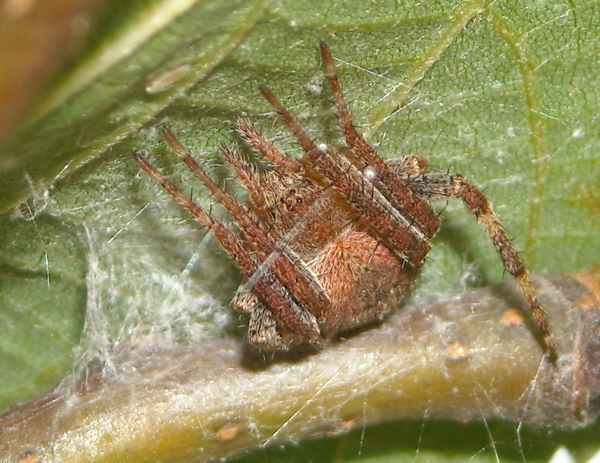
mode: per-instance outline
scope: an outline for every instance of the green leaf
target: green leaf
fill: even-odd
[[[155,128],[163,123],[233,191],[239,191],[220,166],[219,144],[239,144],[230,121],[245,113],[261,131],[290,153],[301,155],[296,144],[256,89],[266,83],[317,140],[338,144],[340,139],[316,48],[321,39],[331,47],[356,122],[386,159],[412,154],[428,158],[431,170],[459,172],[485,190],[532,272],[575,272],[597,264],[600,248],[599,67],[598,2],[578,0],[567,2],[465,2],[192,0],[149,2],[115,18],[68,73],[60,78],[38,108],[33,122],[5,149],[0,177],[0,206],[7,212],[1,217],[0,370],[7,373],[0,382],[0,409],[32,397],[68,376],[75,359],[98,359],[113,366],[115,348],[132,342],[198,343],[230,333],[243,323],[226,307],[241,277],[212,240],[156,185],[140,173],[130,155],[133,150],[150,150],[152,162],[199,202],[208,206],[212,201],[167,148]],[[422,457],[465,461],[491,442],[484,426],[475,424],[476,432],[453,423],[423,424],[424,433],[464,436],[471,447],[464,453],[454,445],[419,444],[420,423],[401,423],[388,432],[385,425],[332,440],[292,446],[282,455],[276,448],[244,460],[346,460],[384,441],[369,457],[376,461],[414,459],[418,448]],[[468,285],[492,284],[507,277],[489,240],[460,203],[450,203],[443,213],[444,222],[414,297],[422,299],[452,297]],[[522,461],[512,437],[504,461]],[[588,433],[572,439],[573,448],[584,449]],[[495,441],[503,439],[503,424],[489,430]],[[473,459],[494,459],[491,447]],[[544,441],[540,459],[548,456],[550,440]],[[411,435],[399,445],[394,442],[405,432]]]

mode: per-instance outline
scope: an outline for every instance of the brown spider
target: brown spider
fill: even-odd
[[[231,215],[239,227],[241,237],[227,228],[187,197],[139,154],[133,155],[140,166],[198,221],[213,232],[225,250],[247,277],[232,301],[238,310],[249,313],[249,341],[260,349],[277,350],[305,344],[320,346],[335,334],[383,318],[405,297],[417,278],[430,248],[429,241],[440,227],[440,221],[429,201],[461,198],[488,234],[499,253],[506,269],[515,279],[530,307],[552,358],[556,358],[557,352],[547,321],[522,260],[494,212],[491,203],[478,189],[462,176],[427,172],[427,160],[412,156],[385,162],[356,130],[343,94],[330,50],[323,42],[320,47],[326,73],[331,86],[347,147],[327,146],[314,143],[294,118],[266,86],[259,89],[290,128],[305,153],[301,160],[290,158],[257,132],[246,119],[238,119],[235,124],[244,139],[275,166],[270,170],[259,174],[230,147],[222,146],[223,157],[249,193],[248,206],[242,206],[208,175],[166,127],[161,128],[167,140],[189,168]]]

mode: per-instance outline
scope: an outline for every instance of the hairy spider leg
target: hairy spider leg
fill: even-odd
[[[375,178],[377,186],[386,198],[399,209],[405,211],[411,217],[415,219],[417,225],[427,238],[432,238],[440,227],[440,220],[428,202],[415,195],[406,184],[403,179],[399,178],[388,164],[382,158],[367,142],[354,125],[350,111],[345,99],[330,50],[325,43],[321,42],[320,47],[322,58],[327,76],[331,86],[339,118],[347,144],[351,151],[361,159],[364,164],[363,168],[368,167],[375,170]]]
[[[302,163],[290,157],[285,154],[270,142],[251,125],[249,121],[243,118],[237,118],[236,124],[240,133],[246,142],[250,144],[266,158],[278,166],[290,172],[302,172]]]
[[[493,208],[492,204],[480,190],[462,176],[440,173],[430,173],[411,179],[410,187],[420,195],[435,200],[462,199],[469,211],[473,213],[490,238],[501,257],[504,267],[514,278],[518,286],[529,304],[532,314],[543,336],[551,358],[555,360],[557,356],[557,348],[552,335],[546,315],[540,303],[528,273],[518,252],[499,220]]]
[[[221,150],[224,157],[230,168],[236,175],[248,192],[250,196],[249,200],[255,210],[260,210],[265,207],[266,201],[264,193],[261,189],[258,176],[252,167],[242,159],[240,155],[235,151],[224,145]]]
[[[376,235],[393,250],[397,257],[416,268],[420,267],[430,249],[430,245],[426,237],[421,231],[410,225],[411,220],[407,218],[386,199],[372,183],[365,179],[363,174],[343,156],[338,156],[335,161],[327,153],[316,146],[297,121],[266,86],[261,86],[260,90],[268,101],[283,118],[306,154],[303,160],[306,169],[316,171],[321,183],[328,187],[333,185],[340,193],[366,221]]]
[[[143,170],[155,181],[200,223],[214,233],[226,252],[236,263],[241,270],[249,277],[260,267],[255,255],[242,246],[242,242],[234,233],[223,225],[185,195],[158,171],[139,153],[134,153],[134,158]],[[287,330],[295,333],[299,338],[308,342],[318,338],[320,333],[314,316],[298,306],[289,295],[289,292],[271,270],[252,288],[256,295],[261,299],[273,310],[273,314],[279,324]]]

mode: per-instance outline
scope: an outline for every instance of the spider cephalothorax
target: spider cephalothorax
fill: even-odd
[[[288,125],[305,153],[299,161],[289,157],[258,133],[246,119],[237,119],[236,125],[244,140],[272,163],[273,169],[258,173],[230,147],[222,147],[223,155],[234,173],[249,192],[248,203],[242,206],[205,173],[168,129],[163,127],[166,139],[196,176],[228,211],[238,225],[241,236],[228,229],[187,197],[136,152],[135,157],[140,166],[200,222],[210,229],[246,276],[234,299],[235,308],[250,314],[249,341],[261,349],[271,350],[306,344],[320,346],[336,333],[382,318],[404,298],[415,281],[430,249],[429,241],[441,224],[429,201],[460,198],[477,218],[497,249],[508,272],[513,275],[529,305],[552,357],[557,354],[547,321],[522,261],[494,212],[491,203],[475,186],[459,175],[427,172],[427,163],[423,158],[412,156],[385,162],[360,134],[353,124],[328,47],[321,43],[321,52],[347,146],[339,147],[316,144],[267,87],[261,87],[262,93]]]

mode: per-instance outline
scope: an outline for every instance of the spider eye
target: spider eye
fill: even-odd
[[[296,190],[295,189],[291,189],[289,192],[290,195],[292,195],[296,194]]]

